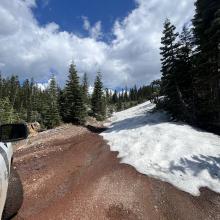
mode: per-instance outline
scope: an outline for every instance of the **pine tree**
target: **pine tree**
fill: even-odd
[[[41,125],[42,127],[46,127],[47,121],[47,116],[48,108],[49,104],[48,103],[50,99],[49,91],[48,87],[46,90],[42,91],[39,90],[38,92],[37,99],[38,100],[37,103],[37,110],[36,114],[35,118],[36,116],[36,121],[38,121]]]
[[[166,19],[164,26],[163,36],[161,40],[162,47],[160,48],[162,57],[161,61],[162,63],[162,67],[161,71],[162,73],[162,92],[165,97],[165,106],[166,110],[170,112],[174,117],[179,117],[179,113],[181,112],[181,104],[179,98],[179,86],[177,80],[176,62],[177,58],[177,52],[179,45],[176,43],[176,39],[178,35],[175,31],[175,26],[170,23],[169,19]]]
[[[133,92],[134,90],[134,101],[137,101],[138,100],[138,96],[137,92],[138,94],[137,87],[135,84],[134,88]]]
[[[106,88],[105,93],[106,107],[106,114],[109,118],[111,116],[114,110],[114,106],[112,104],[112,91],[110,89]]]
[[[65,121],[65,111],[66,113],[65,109],[66,110],[65,108],[66,100],[64,88],[62,91],[62,89],[58,89],[58,101],[59,113],[62,119]]]
[[[93,115],[97,120],[103,120],[106,116],[106,105],[105,98],[103,92],[103,85],[101,80],[101,76],[99,72],[96,77],[96,79],[94,85],[94,90],[92,96],[91,103]]]
[[[82,86],[82,90],[84,102],[88,104],[89,100],[88,93],[88,87],[89,89],[88,82],[88,78],[86,73],[84,73],[83,77]]]
[[[16,105],[17,103],[16,102],[18,97],[16,96],[18,96],[19,86],[20,85],[18,80],[18,76],[12,75],[10,79],[9,80],[9,99],[14,109],[17,105]]]
[[[203,124],[217,124],[220,126],[220,74],[220,63],[219,59],[220,55],[220,1],[218,0],[197,0],[195,4],[196,8],[196,13],[193,20],[195,44],[196,44],[197,48],[195,83],[196,89],[196,115],[198,120]]]
[[[84,104],[82,91],[80,87],[79,80],[76,69],[74,64],[71,64],[69,70],[69,74],[68,78],[64,92],[64,97],[65,99],[64,104],[64,108],[63,119],[65,122],[69,122],[77,124],[83,124],[85,120],[86,113],[85,104]]]
[[[192,60],[193,54],[193,39],[191,30],[185,25],[184,24],[182,32],[179,37],[179,47],[177,51],[176,70],[176,80],[178,85],[177,90],[180,103],[182,109],[181,113],[178,114],[181,115],[181,119],[193,123],[195,120],[195,109],[194,94],[195,90],[194,85],[193,64]]]
[[[118,111],[122,111],[123,107],[122,109],[122,103],[121,99],[119,99],[116,106],[116,110]]]
[[[117,103],[118,99],[117,91],[115,90],[112,97],[112,103],[115,104]]]
[[[58,104],[58,94],[56,81],[54,75],[53,75],[51,79],[49,84],[48,95],[48,100],[46,108],[45,121],[45,126],[48,128],[54,128],[54,127],[59,125],[60,123],[60,118]]]
[[[133,101],[134,101],[134,90],[135,89],[131,88],[129,93],[130,97],[130,100]]]
[[[40,90],[39,89],[37,86],[38,85],[34,83],[32,90],[32,100],[31,98],[32,105],[32,121],[36,121],[40,122],[41,120],[41,113],[42,109],[40,108],[40,104],[42,101],[41,99],[40,101],[39,94]]]
[[[32,114],[31,95],[32,97],[32,86],[29,80],[28,79],[24,81],[22,88],[23,98],[24,98],[23,102],[23,106],[26,111],[26,116],[25,121],[30,122],[31,122]]]
[[[124,98],[125,102],[129,101],[128,93],[128,89],[127,86],[126,86],[124,94]]]
[[[4,124],[11,123],[19,122],[20,120],[18,115],[13,108],[13,107],[10,102],[9,98],[5,97],[7,98],[0,99],[0,124]]]
[[[107,87],[105,90],[105,96],[106,104],[107,108],[111,103],[111,101],[112,95],[111,97],[111,92]]]

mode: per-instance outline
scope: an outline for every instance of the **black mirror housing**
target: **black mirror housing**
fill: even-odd
[[[25,139],[28,137],[28,129],[26,125],[22,123],[18,124],[4,124],[0,126],[0,141],[3,142],[13,142]]]

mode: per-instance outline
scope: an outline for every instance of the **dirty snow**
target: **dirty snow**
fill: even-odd
[[[109,129],[101,134],[108,142],[112,151],[118,151],[121,162],[132,165],[139,172],[162,180],[170,183],[182,190],[197,196],[200,194],[199,187],[207,187],[219,193],[220,193],[220,136],[205,132],[181,123],[171,122],[167,114],[163,112],[158,112],[150,113],[154,107],[154,104],[147,102],[124,111],[114,114],[110,120]]]

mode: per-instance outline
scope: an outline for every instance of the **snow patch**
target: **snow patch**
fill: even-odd
[[[111,122],[108,126],[110,128],[101,134],[109,143],[112,151],[118,151],[122,163],[129,164],[136,168],[139,172],[162,180],[170,183],[182,190],[196,196],[200,195],[200,187],[207,187],[214,191],[220,193],[220,136],[205,132],[182,123],[170,122],[169,117],[165,112],[152,112],[155,105],[149,102],[145,103],[121,112],[116,113],[110,118]]]

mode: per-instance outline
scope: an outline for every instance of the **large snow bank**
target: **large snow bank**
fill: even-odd
[[[170,122],[168,116],[163,112],[158,112],[150,113],[154,106],[154,104],[147,102],[130,109],[114,114],[109,125],[109,129],[101,134],[108,142],[112,151],[118,151],[121,162],[134,166],[138,172],[169,182],[180,189],[194,195],[200,195],[199,187],[207,187],[219,193],[220,193],[220,136],[198,130],[188,125],[174,122]]]

